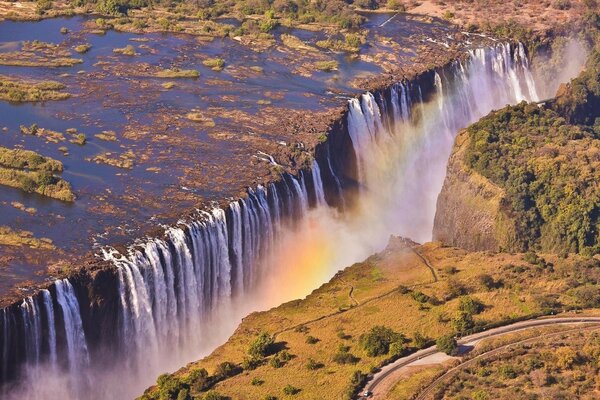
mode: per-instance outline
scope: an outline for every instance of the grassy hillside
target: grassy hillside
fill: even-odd
[[[267,312],[256,313],[247,317],[228,341],[205,359],[192,364],[172,375],[162,375],[157,386],[146,392],[142,399],[264,399],[285,398],[314,399],[319,398],[348,399],[365,376],[383,363],[432,343],[435,339],[448,333],[467,332],[516,319],[575,308],[600,306],[600,289],[595,285],[600,277],[600,261],[576,256],[565,258],[533,254],[502,254],[472,253],[434,243],[413,247],[395,238],[384,252],[346,269],[305,299],[284,304]]]

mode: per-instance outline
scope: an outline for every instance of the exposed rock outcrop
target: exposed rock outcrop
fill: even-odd
[[[464,155],[469,139],[467,132],[463,131],[457,137],[455,147],[449,161],[446,178],[438,199],[433,231],[433,239],[454,246],[474,251],[483,250],[496,251],[513,247],[515,234],[514,225],[511,220],[502,210],[502,203],[504,196],[504,191],[486,178],[469,168],[464,162]]]

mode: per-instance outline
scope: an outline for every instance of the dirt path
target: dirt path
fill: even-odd
[[[433,346],[426,349],[421,350],[411,355],[399,359],[393,363],[384,367],[377,373],[373,377],[367,384],[364,390],[361,390],[361,394],[368,390],[373,394],[371,398],[379,400],[386,399],[390,391],[396,383],[405,374],[407,369],[419,365],[439,365],[453,358],[439,351]],[[501,327],[463,337],[458,344],[462,346],[472,346],[483,339],[500,336],[509,333],[545,326],[564,324],[600,324],[600,317],[549,317],[519,322]],[[444,374],[421,393],[418,398],[423,399],[442,379],[457,368],[466,363],[471,362],[468,360]],[[514,344],[503,346],[505,349]],[[493,350],[487,353],[496,351]]]

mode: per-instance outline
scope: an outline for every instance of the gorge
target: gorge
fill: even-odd
[[[131,398],[141,393],[160,373],[174,369],[207,353],[227,338],[243,315],[306,295],[318,283],[329,280],[338,269],[361,260],[384,247],[390,235],[401,235],[423,243],[431,239],[436,203],[445,176],[446,164],[458,131],[490,112],[507,104],[541,100],[524,44],[488,40],[486,46],[467,50],[461,58],[378,91],[369,92],[349,100],[345,114],[331,127],[326,140],[316,146],[313,161],[296,175],[284,173],[278,181],[248,189],[247,196],[224,205],[207,208],[165,230],[164,236],[140,239],[126,249],[103,248],[98,262],[106,266],[92,272],[82,271],[2,310],[0,321],[0,366],[5,398]],[[544,93],[555,92],[555,88],[544,88]]]

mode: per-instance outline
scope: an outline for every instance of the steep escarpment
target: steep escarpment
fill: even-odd
[[[600,251],[598,230],[600,199],[600,192],[597,183],[600,178],[600,159],[597,126],[571,125],[561,115],[549,108],[522,103],[495,112],[468,128],[459,138],[438,203],[434,232],[434,239],[475,250],[514,251],[540,250],[554,252],[596,254]]]
[[[457,137],[454,150],[449,160],[446,178],[442,189],[438,197],[433,236],[437,240],[470,250],[496,250],[514,247],[515,233],[511,221],[503,212],[502,205],[505,195],[504,190],[480,174],[470,169],[464,161],[466,151],[470,144],[470,139],[467,131],[462,131]]]

